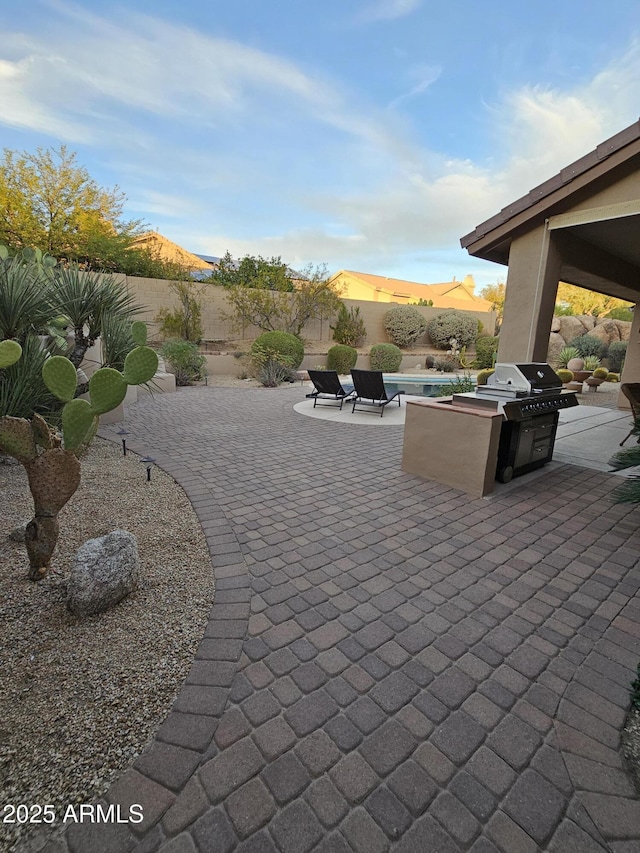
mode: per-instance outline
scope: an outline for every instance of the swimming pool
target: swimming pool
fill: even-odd
[[[415,376],[399,374],[383,374],[384,383],[388,393],[390,394],[401,391],[408,395],[428,397],[437,397],[443,386],[446,388],[457,378],[453,375],[441,376]]]

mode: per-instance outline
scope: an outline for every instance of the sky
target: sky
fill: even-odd
[[[102,187],[118,187],[126,194],[125,218],[139,220],[196,254],[281,256],[291,267],[326,264],[330,272],[348,269],[431,284],[473,274],[478,289],[506,278],[506,268],[473,258],[460,248],[460,236],[640,117],[640,4],[635,0],[598,3],[581,0],[324,0],[138,0],[124,3],[23,0],[0,0],[0,147],[23,152],[66,145]]]

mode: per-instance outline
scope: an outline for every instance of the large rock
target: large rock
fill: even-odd
[[[604,319],[599,321],[589,333],[592,336],[608,345],[616,341],[620,341],[620,335],[619,330],[615,322],[611,320]]]
[[[106,535],[86,542],[78,550],[67,588],[67,608],[77,616],[87,616],[101,612],[113,606],[137,587],[139,568],[137,545],[135,537],[127,531],[116,530]]]
[[[630,321],[615,320],[613,321],[618,329],[621,341],[629,341],[630,339],[631,327],[632,325]]]
[[[567,346],[563,338],[557,333],[551,332],[550,337],[547,358],[547,362],[552,365],[557,365],[559,356],[561,350]]]
[[[559,328],[558,332],[563,339],[567,344],[576,337],[581,336],[586,333],[587,329],[579,317],[573,316],[561,316],[558,318],[559,322]]]

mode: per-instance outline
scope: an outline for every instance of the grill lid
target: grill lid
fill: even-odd
[[[562,390],[562,382],[553,369],[547,363],[521,363],[517,364],[499,363],[495,365],[495,372],[488,378],[486,386],[479,386],[477,390],[481,392],[484,387],[487,394],[503,391],[515,396],[545,393]]]

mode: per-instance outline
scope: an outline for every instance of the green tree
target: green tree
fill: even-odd
[[[501,323],[504,312],[504,306],[506,291],[505,283],[499,282],[495,284],[488,285],[480,291],[480,296],[491,303],[492,310],[496,312],[497,323]]]
[[[309,265],[294,282],[290,279],[292,290],[238,283],[227,284],[227,300],[233,311],[224,315],[233,325],[236,330],[240,330],[249,325],[254,325],[264,331],[286,331],[297,336],[301,334],[303,328],[311,319],[325,319],[335,313],[340,305],[339,293],[334,285],[329,282],[326,267]]]
[[[618,308],[628,308],[633,304],[618,298],[561,282],[558,287],[556,302],[560,308],[569,308],[574,315],[591,315],[596,317],[608,314],[612,310]]]
[[[122,256],[135,236],[143,230],[142,222],[123,220],[124,194],[117,186],[111,189],[101,188],[84,167],[78,164],[76,154],[63,145],[58,149],[38,148],[35,154],[5,149],[0,165],[0,240],[15,250],[30,246],[38,246],[58,258],[66,258],[106,268],[118,268],[117,258]]]
[[[241,287],[286,292],[292,292],[295,288],[293,274],[279,256],[268,259],[258,256],[247,255],[238,261],[234,260],[228,250],[219,261],[209,280],[213,283],[227,287]]]

